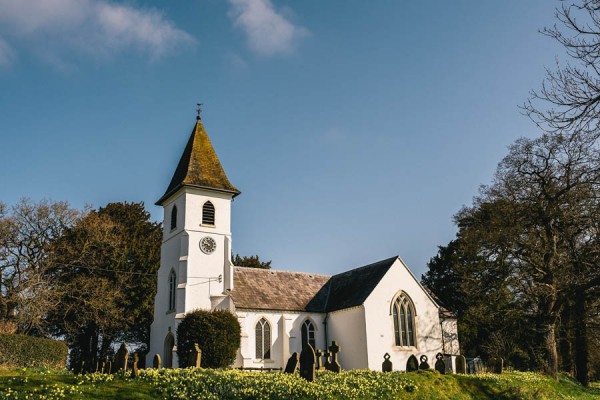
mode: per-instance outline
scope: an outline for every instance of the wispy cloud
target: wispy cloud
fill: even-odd
[[[308,32],[305,28],[295,25],[275,10],[270,0],[229,0],[231,7],[229,14],[233,21],[234,26],[245,33],[249,47],[254,51],[263,55],[271,55],[279,53],[289,53],[294,49],[300,39],[306,36]]]
[[[12,61],[14,57],[14,53],[12,49],[8,44],[8,43],[0,38],[0,66],[5,66],[11,64]]]
[[[158,58],[174,50],[179,46],[195,41],[190,35],[179,29],[161,13],[155,9],[139,8],[103,0],[0,0],[0,61],[2,52],[2,43],[14,49],[28,48],[33,49],[43,49],[43,54],[68,52],[75,50],[96,55],[109,56],[126,51],[138,51],[152,58]]]

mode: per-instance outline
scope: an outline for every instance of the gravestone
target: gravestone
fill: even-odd
[[[294,352],[288,360],[284,371],[286,373],[294,373],[298,367],[299,360],[298,357],[298,353]]]
[[[153,368],[158,369],[162,368],[161,367],[161,358],[159,354],[155,354],[154,358],[153,359]]]
[[[339,373],[341,370],[341,366],[339,363],[337,356],[340,351],[341,351],[341,347],[338,345],[337,341],[334,340],[329,348],[329,351],[331,355],[331,361],[326,368],[327,369],[333,372]]]
[[[319,349],[315,351],[316,360],[316,364],[315,366],[316,370],[321,370],[324,368],[322,363],[323,351],[320,349]]]
[[[466,358],[462,355],[458,355],[455,360],[456,366],[456,373],[459,374],[466,374],[467,370],[466,362]]]
[[[430,367],[427,361],[428,361],[428,357],[426,355],[422,355],[420,358],[420,363],[418,367],[419,370],[425,370],[430,369]]]
[[[441,373],[441,374],[445,374],[446,372],[446,365],[444,361],[444,357],[441,353],[437,353],[436,356],[435,370]]]
[[[490,359],[488,368],[489,372],[492,372],[497,374],[501,374],[503,371],[503,359],[501,358],[496,358],[494,357]]]
[[[133,358],[132,371],[131,378],[138,378],[139,376],[139,371],[138,367],[139,357],[138,352],[135,352]]]
[[[202,352],[197,343],[195,343],[194,346],[189,355],[188,366],[198,368],[200,369]]]
[[[384,360],[382,364],[382,372],[391,372],[393,366],[391,360],[390,362],[390,357],[389,353],[385,353],[384,358]]]
[[[330,363],[331,358],[331,354],[327,349],[324,353],[324,357],[325,361],[323,365],[323,367],[325,370],[329,370],[331,366],[331,361]]]
[[[115,355],[114,360],[111,371],[113,373],[115,373],[121,369],[126,370],[127,368],[127,364],[129,353],[125,343],[122,343],[120,347]]]
[[[416,355],[411,355],[407,361],[406,370],[406,372],[413,372],[418,370],[419,368],[419,364],[417,358],[414,356]]]
[[[307,380],[307,381],[312,382],[315,380],[315,355],[314,351],[312,347],[309,343],[305,343],[303,347],[302,351],[300,355],[300,376]]]

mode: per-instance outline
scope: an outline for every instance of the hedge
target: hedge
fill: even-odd
[[[212,311],[196,310],[186,314],[177,329],[177,353],[180,367],[187,367],[189,362],[189,354],[197,343],[202,352],[201,361],[201,368],[224,368],[230,366],[235,360],[237,351],[240,346],[240,339],[241,327],[236,317],[228,311]]]
[[[16,334],[0,334],[0,367],[13,368],[33,367],[50,368],[65,368],[67,356],[67,347],[64,342],[55,340],[34,337]]]

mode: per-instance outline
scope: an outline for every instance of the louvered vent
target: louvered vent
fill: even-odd
[[[203,205],[202,216],[202,224],[205,225],[215,225],[215,209],[213,204],[209,201],[208,201]]]

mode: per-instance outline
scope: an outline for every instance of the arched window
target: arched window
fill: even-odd
[[[177,279],[176,274],[174,270],[171,270],[168,281],[169,287],[169,306],[168,311],[173,311],[175,310],[176,302],[176,295]]]
[[[415,312],[414,305],[411,299],[403,292],[394,302],[392,311],[393,317],[395,340],[396,346],[415,346],[414,322]]]
[[[175,229],[177,226],[177,209],[176,205],[174,205],[171,210],[170,227],[171,230]]]
[[[305,343],[308,343],[316,350],[315,334],[315,330],[314,326],[311,321],[307,319],[302,325],[301,330],[302,341],[302,345],[303,347]]]
[[[255,329],[256,339],[256,359],[270,359],[271,343],[271,330],[270,326],[268,322],[264,317],[257,322]]]
[[[202,225],[214,225],[215,223],[215,206],[209,201],[207,201],[202,207]]]

